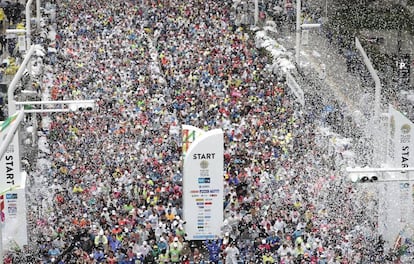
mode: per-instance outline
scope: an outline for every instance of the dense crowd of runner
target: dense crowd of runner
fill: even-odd
[[[264,70],[269,61],[268,53],[256,49],[253,34],[247,26],[236,26],[232,19],[232,2],[219,0],[163,1],[146,0],[138,1],[63,0],[56,3],[57,21],[56,40],[45,44],[58,52],[49,61],[48,83],[52,100],[97,99],[97,108],[90,112],[53,114],[47,136],[51,153],[51,168],[45,176],[53,186],[49,206],[33,217],[37,224],[30,232],[36,235],[35,245],[41,263],[230,263],[359,263],[363,261],[381,261],[382,255],[372,223],[365,215],[357,193],[345,182],[339,168],[346,162],[340,152],[351,148],[334,149],[319,128],[318,113],[306,111],[295,100],[284,83],[279,81],[272,73]],[[195,242],[186,240],[185,221],[182,217],[182,158],[180,127],[183,123],[207,130],[221,128],[225,133],[225,182],[223,232],[216,240]]]

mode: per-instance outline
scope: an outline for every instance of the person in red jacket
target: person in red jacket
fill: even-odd
[[[258,253],[258,254],[261,258],[261,256],[265,255],[265,253],[270,251],[270,248],[271,250],[269,243],[265,240],[267,239],[262,239],[260,246],[259,244],[257,249]]]

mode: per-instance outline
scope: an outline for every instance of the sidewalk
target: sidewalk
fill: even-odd
[[[326,38],[318,32],[319,28],[309,31],[309,45],[301,45],[300,60],[301,70],[310,77],[316,79],[315,81],[322,84],[320,89],[328,89],[335,97],[339,101],[346,104],[348,108],[351,112],[358,110],[365,114],[366,108],[366,103],[362,99],[366,93],[359,77],[355,74],[347,72],[346,59],[341,55],[333,44],[330,44]],[[277,41],[287,49],[291,51],[295,54],[296,38],[296,33],[286,30],[280,32]],[[307,86],[302,88],[306,90]]]
[[[332,128],[332,132],[336,133],[345,138],[352,138],[357,159],[363,164],[367,163],[370,156],[369,150],[366,146],[371,134],[370,129],[370,122],[373,111],[372,103],[374,86],[368,86],[364,84],[357,69],[355,73],[347,72],[347,66],[345,57],[339,53],[338,49],[323,36],[318,34],[317,29],[313,32],[309,32],[309,44],[301,47],[300,58],[300,67],[297,71],[293,70],[294,78],[305,94],[305,107],[310,114],[311,122],[316,122],[323,127],[327,126]],[[295,55],[296,33],[285,29],[273,36],[279,46],[281,46],[280,50],[285,52],[290,62],[295,63]],[[364,65],[358,65],[360,71],[364,71]]]

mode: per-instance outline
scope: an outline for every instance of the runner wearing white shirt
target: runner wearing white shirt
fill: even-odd
[[[239,249],[235,246],[233,242],[231,242],[229,246],[224,250],[224,252],[226,255],[226,264],[237,264],[237,260],[240,253],[239,254]]]
[[[292,248],[285,243],[278,249],[278,251],[277,252],[280,257],[281,260],[285,260],[288,256],[289,255],[293,255],[293,251]]]

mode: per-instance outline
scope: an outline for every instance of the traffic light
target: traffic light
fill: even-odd
[[[350,179],[353,183],[370,183],[377,182],[379,178],[378,177],[377,173],[373,172],[352,172],[348,174]]]
[[[95,108],[95,101],[93,100],[87,100],[83,101],[75,102],[69,104],[69,109],[74,112],[77,111],[81,112],[86,111],[93,111]]]

